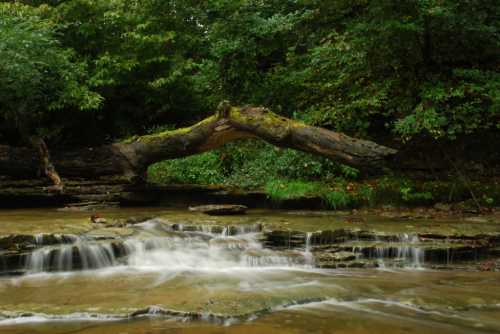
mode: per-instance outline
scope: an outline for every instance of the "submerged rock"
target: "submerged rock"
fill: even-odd
[[[107,223],[107,219],[99,217],[91,217],[91,222],[97,224],[105,224]]]
[[[68,212],[89,211],[93,211],[97,210],[110,208],[119,207],[119,202],[108,202],[90,201],[86,201],[88,202],[71,203],[67,204],[64,208],[59,208],[58,211]]]
[[[189,208],[190,211],[198,212],[202,212],[209,215],[233,215],[244,214],[247,210],[249,208],[243,205],[225,204],[219,205],[206,205],[190,207]]]
[[[14,235],[0,236],[0,250],[32,250],[38,247],[43,246],[61,244],[71,243],[75,241],[76,236],[69,234],[36,234],[32,235],[18,234],[12,234]]]
[[[21,235],[14,234],[16,235],[9,235],[0,237],[0,250],[4,249],[5,250],[13,250],[24,249],[29,248],[36,244],[35,236],[31,235]]]
[[[346,262],[356,260],[356,255],[351,252],[341,251],[338,252],[318,252],[314,254],[315,262],[318,267],[327,268],[346,267],[346,263],[340,264],[340,262]]]
[[[222,225],[211,225],[189,224],[181,224],[177,223],[175,224],[167,225],[165,226],[173,231],[186,232],[197,232],[213,234],[221,234],[227,236],[233,236],[248,233],[255,233],[262,232],[263,227],[260,223],[248,225],[249,224],[235,225],[224,226]]]
[[[154,216],[145,216],[143,217],[135,217],[123,218],[113,219],[109,222],[105,221],[104,223],[105,227],[110,228],[115,228],[126,227],[131,225],[135,225],[143,223],[154,220],[160,220],[157,218],[152,217]]]
[[[133,229],[124,227],[110,227],[106,226],[103,228],[98,228],[90,231],[84,234],[85,237],[95,240],[120,239],[118,238],[128,237],[133,235],[135,231]]]
[[[130,217],[125,220],[125,223],[131,225],[139,224],[150,220],[152,220],[155,218],[152,216],[146,216],[142,217]]]

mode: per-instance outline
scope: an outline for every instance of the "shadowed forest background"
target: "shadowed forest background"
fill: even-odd
[[[264,189],[269,196],[277,200],[319,194],[329,207],[336,208],[376,203],[379,197],[407,204],[417,204],[447,201],[473,201],[472,206],[500,205],[498,141],[500,132],[500,5],[497,1],[477,0],[462,1],[434,0],[402,1],[331,0],[216,0],[204,1],[182,0],[75,0],[71,1],[10,1],[0,3],[0,143],[15,146],[28,146],[32,137],[42,138],[51,150],[95,146],[189,125],[211,115],[220,101],[229,100],[234,105],[263,105],[281,115],[400,149],[403,163],[400,170],[386,171],[384,176],[365,178],[358,170],[329,160],[251,140],[228,144],[223,148],[192,157],[162,162],[150,167],[146,178],[155,183],[222,184],[250,189]]]

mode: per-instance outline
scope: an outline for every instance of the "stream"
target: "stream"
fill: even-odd
[[[1,334],[94,333],[375,333],[500,333],[500,272],[493,270],[477,270],[499,259],[500,225],[496,220],[472,221],[449,221],[415,220],[319,212],[251,211],[245,216],[214,217],[182,210],[165,210],[157,208],[103,209],[100,213],[108,221],[103,224],[91,224],[88,212],[70,212],[53,209],[0,210],[0,330]]]

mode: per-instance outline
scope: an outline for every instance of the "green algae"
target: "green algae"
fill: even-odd
[[[211,116],[206,118],[194,125],[189,127],[174,129],[176,130],[168,130],[158,133],[147,135],[142,136],[134,138],[132,142],[140,142],[146,144],[162,141],[166,139],[174,137],[188,134],[193,131],[197,128],[213,122],[217,120],[216,116]]]

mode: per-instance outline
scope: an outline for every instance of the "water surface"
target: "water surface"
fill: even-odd
[[[115,236],[113,241],[80,237],[68,245],[43,246],[33,252],[27,274],[23,276],[5,276],[0,278],[0,332],[12,334],[33,333],[343,333],[500,333],[500,272],[457,271],[435,271],[425,267],[419,268],[354,269],[338,270],[316,268],[308,247],[297,249],[268,249],[263,246],[259,231],[250,227],[263,223],[266,229],[281,228],[306,231],[345,228],[354,223],[344,215],[317,212],[306,215],[287,212],[256,211],[241,217],[211,217],[186,211],[142,208],[102,210],[101,215],[114,219],[145,215],[159,216],[163,218],[128,227],[131,233]],[[95,227],[88,221],[89,213],[48,210],[14,210],[0,212],[0,233],[73,233],[83,235]],[[495,223],[398,221],[374,217],[365,217],[358,224],[363,228],[389,232],[404,231],[411,226],[420,231],[438,230],[443,224],[448,231],[495,233],[500,229]],[[212,231],[207,225],[241,225],[239,232],[231,236],[226,230]],[[172,223],[179,225],[198,224],[203,227],[195,231],[173,230],[164,227]],[[120,239],[127,256],[118,257],[110,251],[110,243]],[[76,265],[75,249],[79,248],[79,254],[87,254],[86,266]]]

